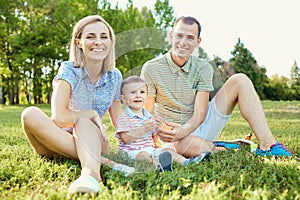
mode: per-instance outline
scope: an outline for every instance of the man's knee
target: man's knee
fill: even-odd
[[[209,141],[206,140],[199,137],[194,136],[190,136],[176,143],[175,144],[175,148],[178,153],[184,156],[189,157],[193,157],[197,156],[201,153],[205,151],[211,151],[213,146],[213,144]]]
[[[243,86],[243,87],[248,85],[252,85],[252,82],[246,74],[242,73],[238,73],[233,75],[227,80],[235,85],[239,86]]]

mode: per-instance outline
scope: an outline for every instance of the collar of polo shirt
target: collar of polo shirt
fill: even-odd
[[[169,63],[170,68],[172,73],[177,73],[179,71],[183,71],[188,73],[190,71],[191,57],[192,56],[190,56],[188,61],[183,65],[185,66],[180,67],[176,64],[174,62],[171,57],[171,51],[170,51],[166,54],[168,65]]]

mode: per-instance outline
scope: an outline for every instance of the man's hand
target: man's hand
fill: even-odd
[[[162,127],[158,130],[158,135],[160,139],[164,142],[174,142],[179,140],[185,137],[187,137],[186,136],[185,132],[183,128],[180,124],[168,122],[165,122],[164,126]]]

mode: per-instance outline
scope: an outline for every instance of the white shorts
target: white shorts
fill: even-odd
[[[189,135],[196,136],[211,141],[215,140],[219,135],[227,122],[230,119],[231,115],[224,115],[219,112],[216,106],[215,99],[214,97],[208,105],[206,116],[202,124],[193,132]],[[163,148],[169,148],[175,150],[174,145],[174,143],[165,143]]]
[[[157,160],[159,155],[162,151],[162,148],[146,147],[140,150],[131,150],[133,151],[126,152],[131,159],[135,159],[137,155],[141,152],[146,152],[150,154],[153,159]]]
[[[224,115],[219,112],[216,106],[215,99],[214,97],[211,102],[208,105],[206,116],[203,122],[191,135],[200,137],[207,140],[212,141],[216,139],[218,137],[225,125],[232,115]]]

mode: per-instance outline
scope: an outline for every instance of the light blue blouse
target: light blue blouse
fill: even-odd
[[[85,67],[79,68],[74,67],[74,63],[70,61],[62,62],[57,75],[53,78],[53,90],[57,82],[57,81],[61,79],[66,81],[70,84],[71,88],[69,107],[70,109],[79,110],[96,110],[101,118],[103,117],[111,105],[113,100],[120,100],[120,90],[122,79],[122,75],[120,71],[116,68],[111,71],[105,71],[99,80],[94,85],[92,82],[87,72]]]

